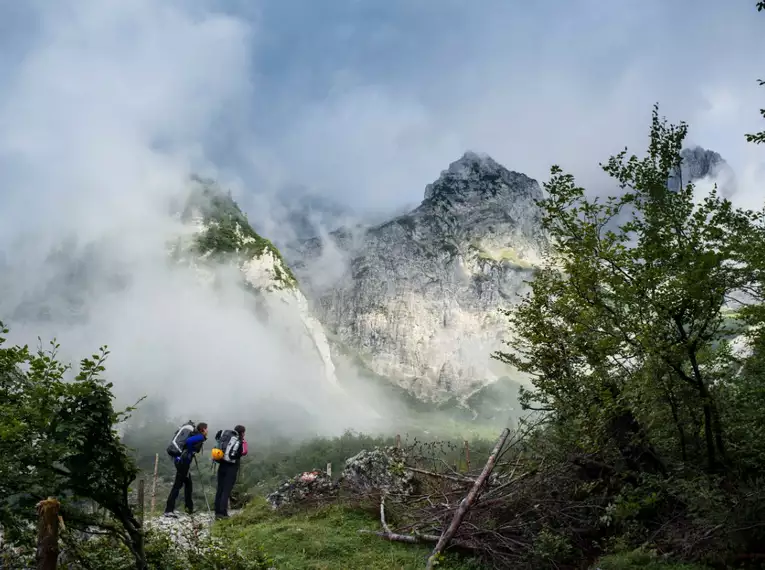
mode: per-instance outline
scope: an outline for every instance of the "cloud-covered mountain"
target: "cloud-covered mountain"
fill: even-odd
[[[427,186],[422,203],[412,211],[373,227],[334,231],[327,242],[317,239],[308,240],[288,255],[318,317],[339,345],[352,353],[378,375],[385,376],[421,398],[442,400],[450,395],[464,397],[508,372],[489,359],[505,337],[508,323],[501,311],[517,300],[548,242],[541,227],[541,212],[534,202],[543,196],[538,182],[522,174],[510,171],[487,156],[468,152],[442,172],[438,179]],[[344,269],[330,282],[316,283],[315,276],[323,274],[330,258],[345,260]]]

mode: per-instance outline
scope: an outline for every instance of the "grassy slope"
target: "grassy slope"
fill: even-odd
[[[283,514],[273,512],[261,497],[248,504],[242,513],[228,521],[217,523],[214,532],[220,536],[224,536],[244,552],[261,546],[280,570],[356,570],[367,569],[404,570],[422,568],[433,545],[414,545],[388,542],[376,536],[358,534],[359,529],[379,530],[380,523],[375,513],[337,505],[306,509],[297,513]],[[666,561],[651,553],[636,551],[606,556],[592,566],[592,570],[707,570],[703,566]],[[438,567],[447,570],[479,570],[486,567],[475,560],[449,553]]]
[[[286,570],[293,569],[309,570],[364,569],[422,569],[431,549],[430,545],[412,545],[388,542],[372,535],[359,535],[358,529],[378,530],[380,522],[376,517],[359,510],[338,506],[321,507],[290,515],[283,515],[273,512],[263,499],[257,499],[248,505],[240,515],[217,525],[215,532],[227,537],[245,551],[260,544],[274,560],[277,568]],[[460,560],[454,555],[449,555],[440,567],[446,570],[462,570],[481,568],[470,560]]]

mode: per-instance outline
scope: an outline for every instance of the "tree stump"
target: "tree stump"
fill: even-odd
[[[37,564],[37,570],[56,570],[59,552],[58,545],[59,523],[59,514],[60,502],[54,498],[50,497],[37,504],[38,524],[38,534],[36,558]]]

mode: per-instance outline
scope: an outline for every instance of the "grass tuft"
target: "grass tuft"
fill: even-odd
[[[395,570],[422,569],[431,550],[431,545],[413,545],[392,543],[375,536],[358,534],[359,529],[379,530],[379,520],[371,514],[357,508],[335,505],[307,509],[293,514],[282,514],[273,511],[263,498],[257,498],[247,505],[241,514],[216,526],[215,532],[231,541],[245,552],[261,545],[273,559],[277,568],[306,570],[367,569],[375,568]],[[446,570],[474,570],[481,567],[474,561],[462,559],[453,554],[446,556],[440,567]]]

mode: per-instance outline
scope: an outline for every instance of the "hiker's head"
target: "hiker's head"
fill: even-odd
[[[244,436],[245,432],[245,427],[241,425],[237,425],[234,429],[240,436],[240,437]]]
[[[206,436],[207,434],[208,429],[208,425],[204,422],[199,422],[197,425],[197,430],[202,434]]]

